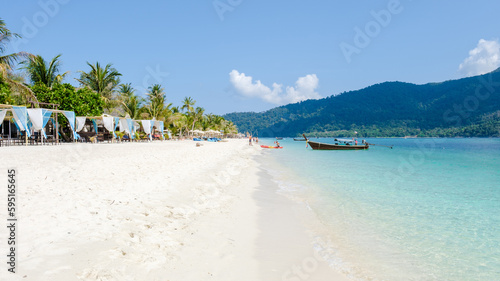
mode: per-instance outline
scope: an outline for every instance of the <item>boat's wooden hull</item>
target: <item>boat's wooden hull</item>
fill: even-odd
[[[368,144],[360,145],[339,145],[322,143],[310,141],[308,141],[308,143],[313,150],[361,150],[368,149],[369,145]]]

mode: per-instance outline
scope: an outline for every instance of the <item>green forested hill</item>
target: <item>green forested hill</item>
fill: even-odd
[[[261,113],[248,112],[225,114],[225,118],[232,121],[237,125],[240,132],[250,132],[262,137],[289,136],[298,136],[304,133],[320,136],[354,136],[354,131],[358,132],[358,136],[381,137],[413,135],[426,136],[477,136],[482,137],[499,136],[500,124],[500,68],[492,72],[484,75],[443,82],[420,85],[400,82],[387,82],[370,86],[360,90],[348,92],[318,100],[310,100],[278,107]]]

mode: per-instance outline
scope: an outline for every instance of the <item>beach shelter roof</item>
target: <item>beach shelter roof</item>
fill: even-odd
[[[0,127],[3,123],[3,121],[7,112],[7,110],[1,110],[0,108]]]
[[[160,136],[163,140],[164,138],[164,133],[163,135],[164,127],[164,122],[162,121],[153,120],[154,122],[154,126],[156,129],[156,131],[160,132]]]
[[[75,115],[73,111],[66,111],[54,109],[36,108],[28,108],[24,106],[17,106],[0,104],[0,116],[2,116],[1,121],[5,118],[6,111],[11,111],[14,118],[15,123],[19,130],[26,132],[26,136],[29,137],[31,136],[31,130],[37,131],[41,131],[45,136],[44,128],[50,119],[50,116],[54,113],[62,113],[68,120],[76,140],[75,121]]]
[[[113,115],[104,114],[100,116],[82,116],[76,117],[76,131],[79,132],[83,129],[87,118],[92,121],[94,125],[94,129],[97,133],[97,120],[101,121],[104,128],[109,132],[113,132],[113,135],[116,137],[115,131],[119,128],[120,131],[124,131],[130,135],[130,131],[128,125],[128,124],[120,126],[120,120],[126,120],[127,118],[114,117]],[[123,121],[125,123],[127,122]]]
[[[152,133],[153,127],[155,123],[155,121],[153,120],[141,120],[142,126],[146,134],[149,135],[149,138],[152,139]]]

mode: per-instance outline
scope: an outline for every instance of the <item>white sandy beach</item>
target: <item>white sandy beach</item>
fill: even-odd
[[[7,241],[1,239],[0,254],[3,258],[0,274],[1,280],[346,280],[341,275],[333,271],[315,255],[309,236],[294,215],[298,210],[295,204],[276,193],[270,180],[262,176],[255,158],[262,150],[256,146],[249,146],[245,140],[232,140],[224,143],[206,143],[201,147],[196,147],[193,141],[113,144],[75,144],[54,146],[0,147],[0,177],[6,184],[8,167],[17,169],[17,257],[16,274],[7,273]],[[0,219],[7,219],[7,191],[4,187],[0,193]],[[8,237],[7,229],[0,228],[0,237]]]

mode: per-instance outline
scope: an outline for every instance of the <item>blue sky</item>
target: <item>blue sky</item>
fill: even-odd
[[[23,35],[23,41],[14,42],[8,51],[27,51],[49,59],[62,53],[62,71],[71,71],[67,82],[77,85],[78,70],[88,71],[87,62],[112,63],[123,75],[122,82],[131,84],[142,94],[148,86],[158,83],[164,86],[168,101],[178,105],[185,96],[193,97],[208,112],[219,114],[238,111],[263,111],[279,105],[304,99],[324,97],[386,81],[400,81],[416,83],[438,82],[486,72],[500,66],[500,29],[500,1],[407,0],[307,1],[216,0],[190,1],[111,1],[42,0],[38,1],[3,1],[0,16],[12,31]]]

